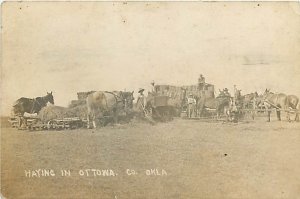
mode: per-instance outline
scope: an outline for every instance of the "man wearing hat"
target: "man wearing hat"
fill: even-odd
[[[143,111],[146,103],[146,99],[143,93],[145,89],[141,88],[140,87],[138,91],[139,95],[137,99],[137,103],[138,107],[142,109]]]
[[[230,92],[229,94],[228,88],[224,88],[226,89],[223,89],[224,96],[226,96],[231,97]]]

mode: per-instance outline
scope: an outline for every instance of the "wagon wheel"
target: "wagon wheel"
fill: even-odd
[[[153,115],[155,111],[153,107],[151,106],[148,107],[143,109],[144,116],[146,120],[152,124],[155,124],[155,121],[153,119]]]
[[[170,121],[172,119],[170,111],[170,108],[168,107],[161,107],[159,111],[161,118],[162,121],[165,122]]]
[[[153,111],[153,107],[149,107],[148,109],[144,109],[145,118],[146,117],[151,117],[152,119]]]
[[[76,129],[80,127],[79,126],[78,122],[72,122],[71,124],[70,122],[70,127],[68,128],[72,129]]]
[[[47,125],[47,129],[49,130],[57,128],[57,123],[53,120],[49,120],[51,121],[48,121]]]

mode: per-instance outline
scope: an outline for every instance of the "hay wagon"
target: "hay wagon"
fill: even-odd
[[[19,126],[19,118],[15,116],[13,116],[9,118],[8,121],[10,124],[12,128],[18,128]]]
[[[168,96],[160,95],[154,96],[148,96],[147,99],[147,103],[145,107],[146,110],[145,111],[146,116],[150,116],[153,119],[157,121],[169,121],[173,119],[173,115],[172,112],[174,108],[169,102],[169,98]]]
[[[153,92],[148,93],[148,95],[146,98],[146,102],[145,107],[142,107],[144,111],[145,116],[154,120],[159,121],[169,121],[173,119],[173,117],[180,116],[181,111],[182,107],[183,91],[181,87],[168,85],[155,85],[154,90]]]
[[[199,101],[199,100],[204,98],[206,99],[215,98],[215,92],[214,85],[207,83],[206,83],[203,88],[203,89],[200,90],[198,86],[199,85],[192,85],[182,86],[183,92],[184,90],[183,95],[182,110],[181,117],[182,117],[190,119],[195,119],[195,118],[199,119],[200,117],[198,110],[195,110],[192,117],[189,117],[188,108],[188,96],[192,95],[193,97],[197,102],[198,105]],[[204,115],[202,115],[202,117],[209,118],[213,116],[215,112],[215,110],[209,109],[205,109],[204,111]],[[197,107],[198,106],[194,107],[197,108]]]
[[[21,129],[26,130],[24,129],[33,130],[56,130],[71,129],[75,129],[79,128],[86,127],[87,121],[79,118],[80,117],[75,117],[56,119],[52,119],[48,121],[43,121],[39,118],[37,117],[32,117],[24,116],[24,119],[26,119],[26,125],[20,128]],[[20,117],[12,117],[8,120],[13,128],[19,128],[19,123]]]
[[[47,129],[49,130],[54,129],[58,130],[67,129],[74,129],[81,128],[86,126],[86,121],[81,119],[78,117],[74,117],[70,118],[55,119],[48,121],[47,125]]]
[[[41,122],[40,119],[34,116],[25,116],[22,118],[23,117],[17,116],[13,116],[8,119],[8,120],[11,125],[12,128],[17,128],[21,130],[21,129],[26,130],[24,129],[35,130],[41,130],[46,129],[46,125]],[[24,122],[23,124],[20,128],[19,126],[20,122],[24,117],[25,120],[26,118],[26,125]]]

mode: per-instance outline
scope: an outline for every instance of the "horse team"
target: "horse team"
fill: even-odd
[[[87,117],[87,122],[88,128],[96,128],[97,126],[97,121],[96,123],[97,118],[102,118],[106,116],[104,115],[108,115],[108,116],[112,115],[113,118],[115,123],[117,123],[119,114],[120,111],[124,111],[126,115],[129,115],[133,107],[133,103],[134,99],[133,94],[135,92],[125,92],[119,91],[109,92],[97,91],[88,95],[86,99],[87,109],[88,110]]]
[[[275,109],[277,114],[277,117],[280,122],[281,118],[281,112],[286,112],[287,121],[291,121],[290,116],[291,112],[295,114],[295,121],[299,121],[299,115],[300,105],[299,98],[294,95],[288,95],[281,93],[276,93],[270,92],[270,89],[266,89],[263,94],[260,95],[256,92],[244,95],[241,95],[241,90],[236,91],[233,97],[226,95],[221,94],[215,98],[197,98],[195,105],[195,111],[198,117],[202,117],[205,109],[211,109],[215,110],[216,116],[223,115],[227,116],[227,119],[231,117],[232,115],[245,110],[252,112],[253,119],[256,111],[261,110],[267,112],[267,121],[270,122],[271,114],[272,110]]]
[[[264,106],[268,113],[268,120],[270,123],[270,119],[271,109],[274,108],[276,109],[277,117],[280,122],[281,118],[281,111],[283,111],[287,112],[287,120],[290,121],[290,114],[291,112],[295,112],[295,121],[299,121],[299,112],[300,106],[299,99],[297,96],[293,95],[288,95],[281,93],[276,94],[269,91],[271,90],[268,89],[267,88],[262,96],[262,100],[258,101]]]
[[[291,122],[290,113],[295,113],[295,121],[299,121],[300,102],[298,97],[294,95],[288,95],[281,93],[273,93],[268,88],[261,96],[256,92],[242,96],[240,90],[235,93],[234,97],[223,96],[219,96],[215,98],[206,98],[204,97],[197,99],[197,103],[196,107],[198,115],[202,115],[206,109],[215,109],[217,115],[224,114],[228,116],[238,110],[237,107],[244,109],[251,108],[255,111],[257,107],[263,108],[267,112],[268,122],[270,122],[271,109],[276,109],[277,116],[278,120],[281,120],[281,111],[287,112],[287,120]],[[89,94],[86,99],[87,113],[87,124],[88,128],[97,128],[97,118],[112,117],[116,124],[121,111],[126,115],[133,113],[134,103],[133,92],[113,91],[114,92],[102,91],[97,91]],[[14,116],[18,116],[20,118],[19,123],[20,128],[24,122],[26,126],[26,120],[24,117],[24,113],[31,113],[29,114],[37,113],[49,103],[54,104],[54,98],[52,92],[51,92],[44,96],[32,99],[23,97],[19,99],[14,103],[12,112]]]

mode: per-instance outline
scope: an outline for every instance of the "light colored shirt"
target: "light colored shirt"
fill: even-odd
[[[196,100],[194,98],[190,98],[189,96],[188,100],[188,104],[196,104]]]

